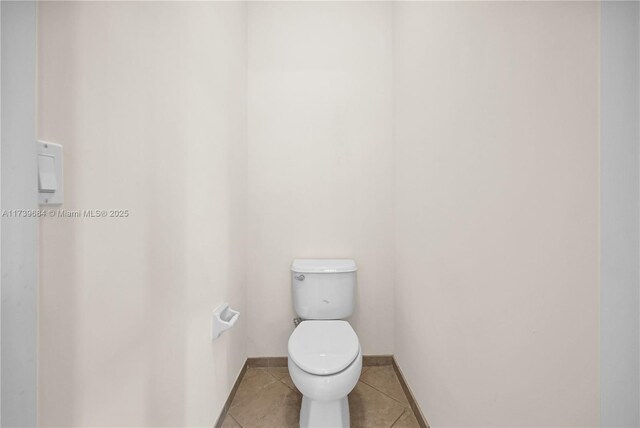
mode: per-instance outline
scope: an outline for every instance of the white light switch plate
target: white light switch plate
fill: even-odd
[[[63,203],[64,195],[63,166],[63,149],[61,145],[43,141],[38,141],[38,183],[39,205],[59,205]]]

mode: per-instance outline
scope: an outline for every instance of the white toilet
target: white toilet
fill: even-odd
[[[350,426],[349,417],[348,395],[358,382],[362,367],[362,353],[357,335],[348,322],[341,320],[350,316],[354,310],[357,265],[354,260],[297,259],[292,262],[292,287],[294,308],[299,317],[303,320],[293,332],[288,341],[288,366],[290,375],[294,383],[303,395],[300,419],[300,428],[341,428]]]

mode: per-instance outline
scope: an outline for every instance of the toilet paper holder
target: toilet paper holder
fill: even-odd
[[[225,331],[233,327],[237,321],[239,317],[240,313],[230,308],[228,303],[223,303],[214,311],[212,321],[212,340],[216,339]]]

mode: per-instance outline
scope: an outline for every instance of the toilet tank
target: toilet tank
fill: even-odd
[[[341,319],[349,317],[353,312],[355,304],[356,276],[357,266],[354,260],[346,259],[295,259],[291,265],[292,277],[292,290],[294,309],[298,316],[304,319],[315,320],[324,320]]]

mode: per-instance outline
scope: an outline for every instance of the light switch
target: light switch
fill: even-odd
[[[58,144],[42,141],[38,141],[38,183],[39,203],[42,205],[58,205],[63,203],[63,192],[64,188],[63,181],[63,155],[62,146]]]
[[[57,182],[55,172],[55,156],[39,154],[38,157],[38,172],[39,192],[44,193],[54,193],[57,189]]]

